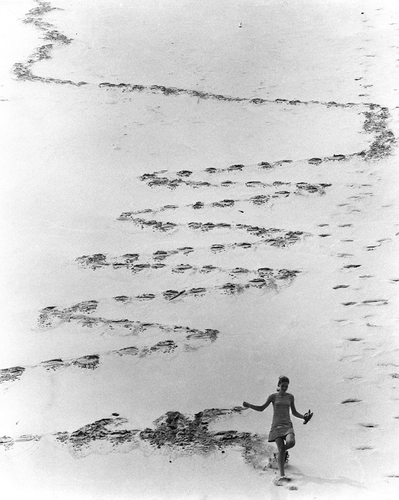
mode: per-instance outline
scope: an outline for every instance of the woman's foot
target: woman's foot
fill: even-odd
[[[286,476],[281,476],[274,479],[274,481],[275,485],[280,486],[282,486],[288,482],[292,481],[290,480],[292,479]]]

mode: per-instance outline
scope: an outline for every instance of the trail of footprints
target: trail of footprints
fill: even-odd
[[[41,321],[46,328],[58,326],[63,323],[70,322],[75,322],[85,328],[91,328],[95,327],[114,334],[119,334],[124,337],[128,335],[137,336],[148,331],[157,332],[161,335],[166,333],[173,336],[175,340],[162,340],[151,346],[135,345],[96,354],[87,355],[76,358],[64,359],[58,358],[44,361],[37,365],[25,366],[17,366],[0,370],[0,384],[6,384],[19,380],[25,372],[34,369],[43,369],[47,371],[55,371],[67,368],[77,368],[85,370],[95,370],[104,362],[113,357],[121,357],[134,358],[138,361],[142,358],[159,354],[168,354],[192,351],[205,347],[211,344],[217,339],[220,331],[212,329],[200,330],[178,325],[168,325],[126,320],[112,320],[99,317],[88,317],[87,315],[71,312],[76,307],[65,310],[59,310],[43,311],[41,315]]]
[[[374,275],[366,274],[362,274],[361,268],[364,266],[353,259],[357,256],[359,250],[363,252],[375,251],[383,245],[392,241],[391,238],[383,238],[369,244],[361,247],[351,246],[353,253],[345,252],[339,252],[335,255],[339,258],[351,259],[353,263],[349,263],[340,267],[341,272],[346,274],[346,278],[344,282],[333,286],[339,296],[344,297],[348,288],[353,298],[353,290],[362,290],[361,285],[354,285],[353,280],[375,279]],[[376,347],[369,342],[367,334],[367,330],[371,328],[382,328],[381,326],[371,323],[368,319],[377,315],[375,314],[365,314],[362,319],[358,319],[359,323],[363,325],[364,332],[358,336],[347,336],[340,347],[347,349],[350,347],[350,354],[342,356],[339,361],[353,363],[363,361],[367,351],[375,351]],[[346,309],[361,307],[367,307],[369,308],[385,306],[389,305],[389,300],[381,297],[373,298],[361,300],[353,300],[340,301],[340,305]],[[351,207],[352,202],[358,202],[367,197],[373,197],[372,184],[355,184],[351,187],[360,189],[368,188],[368,191],[349,197],[347,203],[340,205],[343,207]],[[350,397],[340,402],[342,405],[350,407],[363,404],[363,400],[356,397]],[[373,422],[367,422],[361,421],[354,425],[369,430],[378,429],[380,424]],[[367,444],[356,445],[354,449],[360,452],[373,450],[374,446]],[[350,382],[357,381],[363,378],[360,374],[345,378]],[[347,238],[340,241],[345,245],[348,243],[354,244],[356,242],[355,238]],[[386,380],[396,379],[397,373],[385,373]],[[349,325],[353,322],[345,319],[336,320],[338,324]],[[347,223],[340,226],[349,230],[354,227],[354,223]],[[361,212],[361,210],[355,210],[351,209],[350,213]],[[378,366],[385,366],[388,364],[383,364],[379,363]]]
[[[252,283],[256,286],[263,286],[276,289],[284,282],[289,284],[301,271],[296,270],[280,269],[278,270],[266,267],[256,269],[250,269],[239,267],[229,269],[209,264],[200,266],[193,264],[168,264],[164,261],[169,258],[184,255],[188,255],[196,250],[192,247],[187,247],[183,249],[164,251],[158,251],[150,256],[144,256],[145,262],[138,262],[141,256],[137,253],[108,258],[106,254],[99,254],[85,255],[77,258],[76,261],[80,267],[95,270],[103,268],[121,269],[125,269],[135,273],[147,270],[153,270],[169,268],[172,273],[209,274],[215,273],[228,275],[233,278],[251,275],[255,276],[254,280],[249,281],[246,287],[247,289]],[[252,248],[251,244],[239,247],[242,248]],[[164,294],[162,295],[166,298],[171,298]],[[151,294],[154,299],[156,294]],[[217,248],[219,252],[223,248]]]
[[[287,197],[293,194],[297,195],[314,194],[312,193],[324,194],[326,189],[331,184],[313,184],[305,182],[301,182],[294,184],[290,182],[276,181],[270,183],[259,180],[248,180],[249,175],[259,174],[281,165],[293,163],[293,160],[284,160],[272,163],[262,162],[256,165],[248,165],[238,164],[232,165],[226,168],[219,168],[209,167],[201,171],[195,172],[188,170],[184,170],[173,172],[169,172],[165,170],[156,172],[143,174],[139,179],[150,187],[166,187],[170,189],[175,189],[182,186],[188,186],[194,188],[204,188],[217,187],[228,188],[234,186],[239,186],[243,188],[260,188],[264,190],[269,190],[280,187],[285,189],[273,193],[268,196],[268,200],[283,197]],[[317,161],[321,162],[324,160],[316,158],[308,160],[309,163],[318,165]],[[340,155],[335,161],[346,159],[345,155]],[[246,179],[241,176],[237,176],[237,172],[244,172]],[[256,198],[250,198],[248,201],[255,203],[257,202]],[[304,163],[296,160],[296,164]],[[292,190],[292,185],[297,188]],[[196,176],[198,180],[193,180]],[[221,175],[224,179],[220,180]]]
[[[264,205],[277,198],[286,198],[293,194],[298,195],[307,193],[314,194],[326,194],[326,189],[332,184],[311,184],[303,182],[297,183],[295,191],[289,190],[292,183],[288,182],[276,181],[271,184],[266,184],[259,181],[250,181],[246,183],[252,187],[262,186],[273,187],[278,186],[284,188],[267,195],[265,194],[256,195],[250,198],[232,199],[225,199],[209,203],[198,201],[194,203],[180,206],[176,205],[167,205],[157,208],[149,208],[136,211],[124,212],[122,215],[156,214],[168,211],[175,211],[179,209],[190,208],[196,210],[222,208],[230,208],[234,207],[245,208],[246,205],[251,204],[258,207]]]
[[[276,228],[268,228],[259,226],[255,226],[247,224],[234,224],[222,222],[218,223],[212,222],[193,222],[183,223],[165,222],[158,220],[132,217],[129,213],[123,213],[118,220],[123,221],[127,221],[131,223],[135,226],[143,229],[148,228],[160,232],[168,232],[177,229],[182,229],[206,232],[217,230],[221,230],[244,231],[253,236],[263,238],[265,243],[275,246],[286,246],[290,244],[298,242],[305,233],[301,231],[288,231]],[[210,249],[219,249],[213,244]],[[221,249],[224,247],[218,247]]]
[[[0,383],[18,381],[27,368],[43,368],[47,370],[53,370],[69,367],[74,367],[93,370],[99,367],[101,361],[106,359],[110,356],[135,356],[139,359],[155,354],[168,354],[193,351],[211,344],[217,339],[220,332],[215,329],[200,330],[176,325],[167,325],[149,322],[148,323],[127,319],[109,319],[94,314],[101,304],[113,304],[126,307],[135,301],[142,302],[157,300],[171,301],[178,298],[181,300],[187,297],[200,297],[210,293],[240,294],[247,289],[262,289],[276,292],[289,285],[300,272],[283,269],[275,270],[268,268],[261,268],[255,271],[242,268],[236,268],[229,270],[233,277],[242,275],[253,274],[254,278],[245,282],[225,284],[208,288],[200,287],[181,290],[169,290],[159,293],[147,293],[134,296],[117,296],[111,299],[85,301],[69,307],[61,308],[54,306],[46,307],[40,311],[38,323],[40,329],[45,330],[57,328],[66,323],[73,323],[80,326],[84,329],[94,329],[103,333],[138,336],[144,334],[148,331],[158,331],[160,335],[166,334],[176,338],[162,340],[152,346],[130,346],[122,349],[93,354],[71,359],[56,359],[45,361],[38,365],[27,367],[13,367],[0,370]],[[104,267],[104,259],[96,259],[84,258],[90,263],[86,267],[98,268],[97,262]],[[213,266],[205,266],[198,271],[208,273],[221,268]],[[172,269],[176,272],[187,272],[187,267],[182,265]],[[132,258],[124,264],[129,268]]]

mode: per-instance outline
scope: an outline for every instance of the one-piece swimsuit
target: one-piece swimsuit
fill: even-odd
[[[289,434],[294,432],[293,426],[290,417],[290,409],[293,398],[292,394],[287,393],[280,395],[280,393],[275,393],[272,401],[274,410],[272,423],[268,439],[269,442],[274,442],[276,438],[280,437],[284,438]]]

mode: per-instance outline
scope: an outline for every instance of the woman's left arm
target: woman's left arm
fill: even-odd
[[[296,409],[295,404],[294,397],[295,396],[291,395],[291,410],[293,415],[298,418],[305,420],[305,416],[299,413]]]

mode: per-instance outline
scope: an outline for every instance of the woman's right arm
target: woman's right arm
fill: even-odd
[[[270,395],[265,403],[262,405],[261,406],[253,405],[244,401],[242,405],[246,408],[250,408],[254,410],[262,412],[263,411],[272,403],[274,399],[274,395]]]

